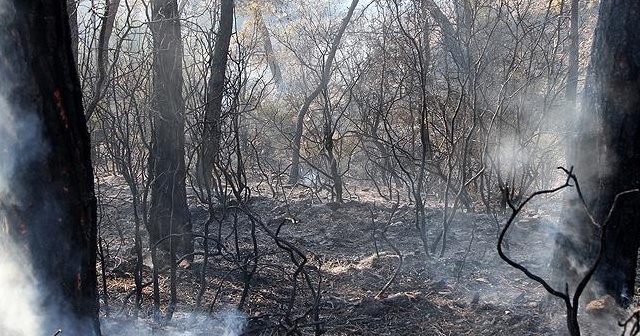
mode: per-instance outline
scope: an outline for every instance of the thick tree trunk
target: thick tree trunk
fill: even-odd
[[[151,152],[149,158],[149,165],[151,185],[151,201],[147,228],[152,246],[162,240],[160,247],[164,250],[172,250],[179,254],[188,254],[193,252],[192,231],[186,199],[186,188],[185,183],[186,175],[184,146],[185,142],[184,130],[185,126],[182,90],[182,42],[176,0],[153,0],[152,4],[152,20],[151,27],[153,35],[154,51],[153,77],[151,105],[152,120],[153,124]]]
[[[96,204],[88,134],[83,113],[81,91],[71,44],[72,33],[69,26],[66,1],[27,1],[16,0],[3,2],[0,12],[0,73],[5,82],[0,87],[0,98],[2,125],[0,129],[0,185],[0,215],[3,228],[0,236],[10,236],[27,258],[12,256],[14,260],[30,260],[40,294],[40,301],[32,307],[43,320],[39,331],[44,335],[52,335],[59,327],[65,335],[99,335],[99,309],[96,272]],[[22,270],[26,272],[29,268],[26,264]],[[14,302],[4,302],[4,306]]]
[[[211,60],[210,73],[205,111],[201,150],[198,159],[197,167],[198,173],[198,181],[201,186],[212,187],[213,179],[213,168],[219,154],[222,128],[222,105],[224,94],[228,53],[233,26],[233,20],[234,4],[233,0],[222,0],[221,3],[219,28],[215,45]]]
[[[607,155],[606,168],[610,169],[601,173],[601,186],[595,215],[602,220],[607,214],[616,194],[634,188],[640,188],[640,108],[640,2],[633,0],[602,1],[594,44],[594,53],[592,62],[595,68],[594,87],[597,98],[596,109],[603,122],[603,131],[606,141],[604,150]],[[615,297],[620,304],[628,305],[633,299],[638,249],[640,244],[640,195],[635,193],[621,199],[606,229],[606,240],[603,259],[595,275],[595,279],[603,288],[604,292]]]
[[[575,172],[580,180],[588,203],[597,220],[601,222],[605,219],[616,195],[621,192],[640,187],[640,77],[640,2],[633,0],[614,0],[602,2],[593,46],[591,83],[587,90],[587,100],[583,113],[583,130],[591,130],[578,136],[577,150],[569,162],[577,167]],[[597,295],[610,294],[622,305],[629,305],[634,292],[638,248],[640,244],[640,194],[627,194],[620,200],[607,226],[604,254],[594,277]],[[571,257],[583,264],[592,261],[594,240],[595,230],[588,222],[578,206],[569,205],[565,222],[565,234],[559,239],[560,243],[554,257],[554,264],[560,273],[564,271],[562,267],[572,266]],[[594,120],[600,120],[602,124],[599,129]]]

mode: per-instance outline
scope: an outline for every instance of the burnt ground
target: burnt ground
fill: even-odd
[[[197,254],[192,262],[183,262],[178,269],[178,305],[170,323],[157,323],[152,318],[152,286],[145,287],[142,306],[137,319],[133,319],[133,222],[130,198],[125,185],[115,175],[100,179],[103,207],[100,233],[106,250],[105,259],[109,309],[103,302],[103,328],[105,335],[226,335],[235,335],[233,331],[220,329],[219,325],[242,321],[237,313],[229,318],[228,306],[238,306],[245,281],[251,284],[246,301],[241,309],[246,319],[245,335],[314,334],[316,327],[329,335],[566,335],[563,312],[555,299],[549,300],[544,288],[501,260],[496,249],[498,230],[506,222],[506,216],[458,212],[452,222],[445,252],[440,258],[437,253],[427,256],[414,224],[414,206],[401,200],[394,212],[394,202],[378,197],[368,189],[352,190],[351,198],[342,205],[314,196],[308,188],[285,189],[288,202],[265,196],[253,196],[241,212],[236,205],[226,210],[218,206],[214,212],[219,217],[210,228],[215,237],[219,226],[223,251],[210,256],[201,308],[196,310],[195,300],[201,285],[202,256]],[[548,275],[555,226],[559,215],[552,207],[539,203],[529,208],[521,215],[508,236],[508,254],[543,277]],[[619,335],[620,331],[609,327],[628,312],[604,319],[580,311],[584,335]],[[443,206],[433,203],[427,210],[431,244],[442,224]],[[196,230],[202,230],[207,218],[206,208],[191,197],[193,220]],[[306,260],[298,276],[287,249],[277,245],[273,236],[278,230],[278,242],[301,251],[304,256],[293,256],[296,261]],[[162,312],[166,313],[169,294],[169,273],[160,273]],[[317,318],[312,315],[314,302],[308,283],[321,292]],[[147,258],[144,272],[146,281],[151,279],[150,263]],[[290,305],[294,278],[298,289],[294,303]],[[257,270],[248,280],[242,271],[252,267]],[[255,247],[249,238],[252,226],[256,233]],[[202,251],[202,240],[196,240],[196,251]],[[248,211],[255,218],[249,221]],[[380,234],[385,229],[386,239]]]

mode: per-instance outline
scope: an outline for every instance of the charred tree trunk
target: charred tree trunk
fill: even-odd
[[[149,157],[149,177],[151,181],[151,199],[149,217],[147,227],[150,237],[150,243],[154,245],[161,241],[159,248],[179,254],[189,254],[193,252],[192,229],[186,199],[186,170],[185,165],[184,106],[182,94],[182,45],[178,9],[176,0],[152,0],[152,20],[151,27],[153,36],[154,54],[151,108],[153,126],[151,150]]]
[[[595,107],[603,123],[603,133],[606,140],[603,150],[606,154],[606,171],[602,171],[596,216],[601,219],[606,216],[616,194],[631,189],[640,187],[640,107],[640,2],[633,0],[602,1],[594,44],[593,64],[594,68],[594,88],[597,99]],[[621,304],[628,305],[633,297],[636,271],[638,249],[640,242],[640,196],[636,193],[622,198],[607,228],[603,259],[595,275],[595,280],[602,286],[605,293],[610,294]]]
[[[335,196],[335,202],[339,203],[343,203],[343,186],[342,177],[338,165],[338,161],[335,155],[334,147],[335,143],[333,138],[335,131],[333,118],[331,114],[331,108],[327,91],[323,92],[325,102],[323,110],[324,123],[323,132],[324,134],[323,145],[330,172],[329,173],[333,183],[332,190],[332,196]]]
[[[88,132],[83,113],[81,90],[72,49],[72,32],[69,25],[66,1],[15,1],[3,1],[0,16],[0,75],[5,79],[0,88],[1,123],[0,130],[0,181],[0,202],[0,221],[2,225],[0,236],[11,237],[24,257],[12,256],[17,260],[30,260],[36,281],[42,294],[37,306],[32,308],[45,317],[39,330],[45,335],[54,333],[58,328],[63,330],[65,335],[100,335],[98,315],[99,309],[96,270],[96,202]]]
[[[212,174],[214,165],[218,157],[219,153],[221,138],[222,114],[222,106],[225,88],[226,71],[228,58],[228,52],[232,33],[234,4],[233,0],[221,0],[220,23],[216,42],[211,60],[210,72],[210,76],[208,84],[207,101],[205,107],[205,114],[201,149],[197,165],[199,183],[203,186],[210,188],[213,182]]]
[[[640,2],[633,0],[602,1],[596,30],[591,63],[592,67],[581,129],[591,131],[580,134],[577,139],[576,150],[570,157],[570,163],[576,166],[575,173],[584,183],[582,189],[596,219],[601,222],[607,215],[615,197],[620,192],[640,187],[640,87]],[[629,304],[634,292],[638,248],[640,244],[640,194],[626,194],[620,199],[606,229],[606,238],[603,256],[594,277],[596,284],[595,295],[610,294],[624,307]],[[572,265],[571,257],[584,264],[594,254],[596,229],[586,221],[586,215],[578,207],[569,205],[565,222],[565,232],[558,240],[558,248],[554,256],[554,268],[560,272]],[[601,120],[601,126],[595,125],[595,120]],[[570,285],[576,276],[569,276]]]

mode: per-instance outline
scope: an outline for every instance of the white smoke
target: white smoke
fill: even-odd
[[[144,336],[208,336],[212,335],[219,336],[238,336],[242,334],[248,323],[247,318],[242,312],[234,308],[228,308],[217,312],[211,316],[204,314],[200,314],[194,317],[189,314],[177,312],[170,323],[161,327],[152,322],[143,319],[129,320],[125,320],[122,318],[103,318],[101,322],[103,335],[110,336],[127,336],[131,335]]]
[[[217,329],[220,333],[217,335],[226,336],[237,336],[241,334],[247,325],[247,320],[244,314],[236,309],[232,309],[219,312],[214,315],[214,320],[217,321]]]
[[[0,245],[0,297],[3,301],[0,305],[0,335],[24,336],[41,335],[42,320],[37,311],[37,305],[40,300],[37,282],[25,251],[16,246],[7,235],[10,219],[6,211],[14,207],[21,206],[18,202],[20,190],[19,186],[14,185],[14,174],[22,169],[24,165],[37,156],[46,154],[46,146],[42,146],[38,129],[39,121],[32,114],[16,112],[8,103],[5,96],[0,93]],[[0,83],[5,86],[0,92],[7,92],[6,87],[10,83]],[[4,4],[0,1],[0,14],[3,13]],[[2,16],[3,21],[7,15]]]
[[[10,219],[5,211],[21,204],[16,204],[20,188],[12,183],[15,172],[20,170],[23,165],[36,156],[44,153],[44,148],[28,148],[40,145],[39,136],[36,130],[38,123],[33,117],[16,117],[6,102],[6,98],[0,95],[0,144],[0,198],[0,222],[2,226],[0,233],[0,296],[3,302],[0,306],[0,335],[30,336],[42,334],[39,329],[42,320],[36,310],[39,299],[38,286],[28,259],[24,250],[19,248],[6,236]]]
[[[0,105],[0,299],[0,335],[22,336],[43,335],[49,332],[42,330],[45,318],[39,310],[42,300],[42,292],[33,270],[27,249],[14,243],[9,235],[9,228],[14,227],[11,212],[15,209],[25,206],[20,203],[22,188],[16,184],[16,175],[35,159],[48,154],[48,147],[43,143],[40,131],[41,122],[34,113],[29,113],[27,106],[17,107],[10,103],[9,96],[15,85],[12,78],[0,70]],[[9,54],[12,50],[6,45],[4,30],[16,19],[15,9],[4,1],[0,0],[0,19],[3,32],[0,36],[0,52],[4,61],[9,63],[16,59],[16,55]],[[13,65],[5,64],[4,67]]]
[[[41,144],[37,130],[38,121],[32,117],[18,117],[7,104],[5,97],[0,96],[0,157],[0,221],[1,225],[0,238],[0,296],[3,302],[0,306],[0,335],[28,336],[41,334],[39,327],[42,321],[36,311],[39,298],[36,279],[24,250],[17,247],[7,235],[10,219],[6,211],[21,204],[16,203],[19,197],[20,188],[12,183],[14,174],[33,158],[46,152],[45,147],[35,147]]]
[[[42,320],[35,310],[39,297],[35,279],[27,261],[9,240],[4,238],[0,238],[0,296],[3,302],[0,306],[0,335],[23,336],[42,335],[40,328]]]

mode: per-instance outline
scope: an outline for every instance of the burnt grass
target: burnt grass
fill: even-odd
[[[104,274],[98,264],[104,335],[128,334],[115,326],[134,321],[138,324],[137,331],[146,330],[159,335],[211,335],[223,333],[197,323],[197,317],[215,316],[216,312],[239,306],[248,320],[243,335],[312,335],[319,332],[329,335],[566,335],[564,315],[558,300],[549,298],[543,287],[499,259],[496,248],[498,231],[505,223],[507,216],[458,211],[451,224],[444,255],[440,256],[440,249],[427,255],[415,225],[413,203],[385,200],[368,189],[352,190],[350,198],[342,204],[333,203],[303,187],[283,190],[288,201],[263,195],[253,195],[246,204],[213,207],[215,217],[210,226],[209,254],[204,291],[202,277],[204,239],[195,238],[196,254],[192,262],[184,261],[177,268],[177,305],[171,320],[153,320],[152,286],[144,287],[141,307],[134,319],[134,222],[130,196],[124,183],[116,175],[100,178],[100,236],[103,246]],[[508,254],[543,277],[548,275],[554,230],[559,214],[551,206],[533,206],[520,215],[508,237]],[[193,194],[189,199],[195,233],[202,233],[210,212]],[[434,242],[442,226],[443,206],[434,202],[427,209],[430,245]],[[599,335],[603,323],[614,324],[582,312],[583,334]],[[167,269],[160,271],[161,312],[166,315],[169,306],[170,279]],[[145,234],[144,282],[148,284],[152,275]],[[198,292],[203,292],[200,307],[195,306]],[[107,296],[102,290],[102,279],[106,280]]]

